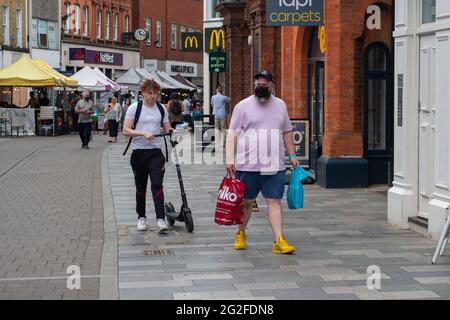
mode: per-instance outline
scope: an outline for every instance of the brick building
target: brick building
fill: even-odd
[[[17,61],[24,54],[28,54],[29,52],[28,34],[27,22],[29,18],[29,1],[25,0],[0,0],[0,26],[1,30],[0,35],[1,46],[0,59],[0,68],[5,68]],[[25,105],[27,100],[28,90],[24,88],[2,88],[0,91],[0,101],[4,101],[19,106]]]
[[[165,71],[170,75],[175,75],[179,73],[195,83],[202,85],[203,81],[203,56],[201,52],[185,52],[181,51],[181,33],[186,32],[202,32],[203,26],[203,0],[187,0],[183,1],[171,0],[133,0],[133,29],[143,28],[147,30],[150,36],[146,41],[140,44],[142,64],[144,68],[154,68]]]
[[[140,66],[140,56],[138,44],[134,41],[123,37],[123,33],[132,32],[133,16],[132,0],[62,0],[61,10],[63,31],[62,58],[63,70],[70,72],[75,72],[87,65],[100,68],[108,77],[115,79],[131,68]]]
[[[325,187],[361,187],[377,183],[387,184],[393,180],[393,104],[392,1],[364,0],[324,0],[325,27],[265,27],[265,0],[234,1],[222,0],[217,7],[224,19],[230,65],[227,78],[227,94],[231,95],[233,105],[252,93],[252,76],[257,70],[268,69],[274,73],[276,80],[276,94],[286,101],[291,118],[301,118],[310,120],[309,150],[310,164],[319,184]],[[381,29],[367,29],[366,20],[373,15],[367,13],[369,7],[375,4],[381,20]]]

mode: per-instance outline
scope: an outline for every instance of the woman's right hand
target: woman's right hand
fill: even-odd
[[[235,171],[236,173],[236,168],[235,164],[227,164],[226,167],[227,172],[230,176],[234,176]]]

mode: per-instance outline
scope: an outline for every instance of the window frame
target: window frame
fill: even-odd
[[[177,37],[178,27],[176,23],[171,23],[171,28],[170,26],[171,34],[171,42],[170,47],[172,50],[176,50],[177,48]]]
[[[162,22],[159,20],[157,20],[156,24],[157,48],[162,48]]]
[[[118,18],[119,18],[117,13],[116,13],[114,14],[113,15],[113,41],[118,41],[118,29],[119,25]]]
[[[148,17],[144,19],[145,27],[145,28],[149,34],[149,38],[145,41],[145,45],[151,47],[152,45],[152,19]]]
[[[111,14],[108,10],[106,13],[105,20],[105,35],[104,39],[106,40],[110,40],[110,20]]]
[[[89,8],[85,6],[83,8],[83,35],[84,37],[88,37],[89,35],[89,29],[88,31],[89,25]]]
[[[5,45],[10,45],[10,15],[9,6],[3,5],[3,10],[2,14],[3,16],[2,29],[3,41]]]
[[[103,32],[102,27],[102,21],[103,23],[102,15],[102,10],[97,10],[97,39],[102,39]]]
[[[23,48],[23,35],[22,20],[23,22],[22,13],[22,9],[18,8],[16,10],[16,46],[20,48]]]

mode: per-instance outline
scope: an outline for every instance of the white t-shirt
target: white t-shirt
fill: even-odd
[[[136,130],[141,131],[148,132],[154,134],[161,134],[161,114],[156,104],[152,106],[147,106],[144,102],[142,109],[137,125]],[[161,149],[161,138],[156,138],[151,141],[149,141],[143,137],[134,137],[132,140],[132,146],[131,144],[133,150],[142,149]],[[137,108],[138,103],[133,103],[127,110],[125,119],[134,121],[135,115]],[[169,123],[168,112],[164,105],[163,107],[165,114],[163,124]]]
[[[184,106],[183,115],[190,115],[190,108],[191,104],[189,100],[187,99],[186,98],[183,102],[183,108]]]

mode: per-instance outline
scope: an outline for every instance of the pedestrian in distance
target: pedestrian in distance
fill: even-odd
[[[161,138],[154,136],[161,132],[161,124],[166,134],[173,130],[169,122],[169,117],[167,109],[156,100],[161,89],[160,86],[156,81],[149,79],[144,82],[141,87],[143,98],[142,102],[132,104],[128,109],[126,114],[123,132],[125,136],[133,138],[131,146],[133,150],[131,157],[131,164],[134,174],[136,190],[136,211],[138,215],[137,229],[140,231],[146,231],[149,225],[146,216],[146,197],[148,178],[150,177],[152,194],[155,208],[158,229],[161,234],[168,230],[165,220],[163,181],[165,170],[165,158],[161,150]],[[135,129],[133,129],[136,113],[140,103],[142,103],[141,111]]]
[[[90,93],[86,90],[82,95],[82,99],[78,101],[78,102],[75,108],[75,113],[78,114],[78,129],[82,144],[82,149],[89,149],[89,144],[91,136],[92,128],[92,120],[91,115],[95,113],[94,108],[94,104],[90,97]]]
[[[299,165],[294,150],[293,130],[285,103],[273,95],[275,82],[273,76],[268,71],[262,71],[254,76],[254,90],[255,94],[239,102],[234,108],[227,137],[226,152],[226,167],[228,174],[233,175],[245,184],[244,202],[243,207],[244,213],[243,224],[239,225],[239,229],[235,237],[234,246],[235,250],[245,250],[247,246],[245,232],[251,216],[252,208],[259,193],[262,192],[268,206],[268,218],[274,234],[274,243],[271,251],[276,254],[287,254],[295,252],[295,247],[290,245],[284,237],[283,226],[283,215],[281,203],[284,194],[285,176],[285,154],[287,149],[291,163],[295,167]],[[261,153],[262,149],[266,154]]]
[[[118,102],[117,103],[117,98],[115,96],[111,98],[111,102],[107,104],[104,110],[105,115],[105,119],[108,123],[108,129],[110,138],[109,138],[108,142],[111,143],[113,142],[112,138],[114,138],[114,142],[117,142],[118,132],[119,128],[119,124],[122,116],[122,108]]]
[[[227,110],[227,106],[230,102],[230,98],[224,95],[223,94],[223,90],[221,86],[217,86],[216,93],[211,99],[211,106],[213,107],[213,111],[215,126],[215,135],[216,139],[219,143],[219,145],[223,146],[225,142],[225,138],[224,130],[226,130]]]
[[[184,117],[182,111],[183,113],[183,105],[179,98],[178,94],[176,93],[172,93],[168,102],[167,107],[169,114],[169,120],[172,127],[175,128],[178,124],[182,124],[183,122]]]

